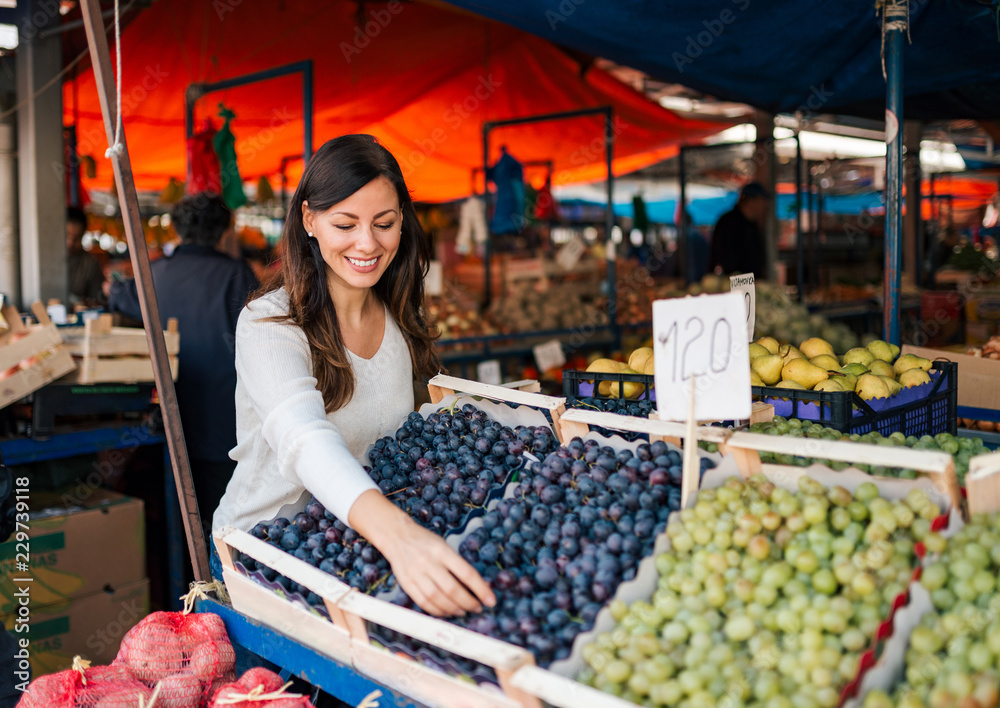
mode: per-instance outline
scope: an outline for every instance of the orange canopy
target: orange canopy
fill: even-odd
[[[170,177],[185,178],[184,94],[189,83],[209,83],[308,59],[314,60],[314,147],[340,134],[360,132],[375,134],[398,158],[416,200],[441,201],[463,197],[472,191],[472,170],[482,164],[482,122],[608,105],[615,109],[615,173],[622,174],[671,157],[682,142],[695,142],[728,126],[679,118],[597,68],[583,69],[577,60],[550,43],[507,26],[444,6],[423,3],[292,0],[169,0],[154,3],[127,26],[122,34],[124,123],[137,187],[160,190]],[[239,167],[244,180],[277,175],[283,156],[301,154],[303,137],[301,76],[293,75],[207,95],[197,103],[196,120],[216,115],[220,100],[233,110]],[[603,117],[590,117],[497,129],[490,138],[495,160],[503,143],[520,161],[553,160],[555,184],[595,180],[604,177]],[[114,178],[104,155],[107,145],[92,72],[88,70],[64,86],[65,123],[76,122],[80,155],[91,154],[97,162],[96,178],[83,181],[87,187],[109,188]],[[301,162],[289,166],[290,184],[297,183]]]

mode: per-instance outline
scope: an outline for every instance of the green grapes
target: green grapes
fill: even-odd
[[[700,490],[693,506],[674,516],[665,530],[673,548],[654,560],[660,578],[651,598],[627,604],[614,600],[609,608],[618,627],[597,637],[583,652],[586,667],[577,678],[600,689],[645,706],[740,706],[747,708],[778,706],[836,707],[840,691],[856,674],[860,654],[868,648],[880,620],[887,616],[892,600],[907,587],[916,559],[917,524],[934,504],[920,490],[897,502],[882,499],[875,484],[862,484],[854,494],[841,487],[827,488],[809,477],[800,478],[797,492],[779,488],[761,475],[747,480],[729,479],[719,488]],[[981,553],[961,556],[975,573],[985,569]],[[980,652],[974,659],[981,663],[989,658]]]

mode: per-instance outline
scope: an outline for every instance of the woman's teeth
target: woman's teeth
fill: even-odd
[[[348,257],[348,260],[353,264],[359,267],[368,267],[374,265],[378,261],[377,257],[373,259],[369,260],[360,260]]]

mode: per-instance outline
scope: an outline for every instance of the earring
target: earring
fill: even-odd
[[[313,238],[314,236],[313,232],[309,231],[311,232],[307,232],[307,236],[310,238]]]

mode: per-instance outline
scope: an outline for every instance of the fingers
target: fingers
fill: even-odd
[[[466,561],[456,553],[452,552],[449,557],[447,563],[448,569],[453,576],[459,580],[464,587],[472,591],[482,604],[492,608],[496,603],[495,595],[489,586],[479,573]],[[478,612],[482,611],[481,606],[473,611]]]
[[[414,579],[414,583],[417,593],[411,595],[416,603],[425,611],[435,616],[452,616],[464,614],[464,610],[446,593],[442,590],[431,573]]]

